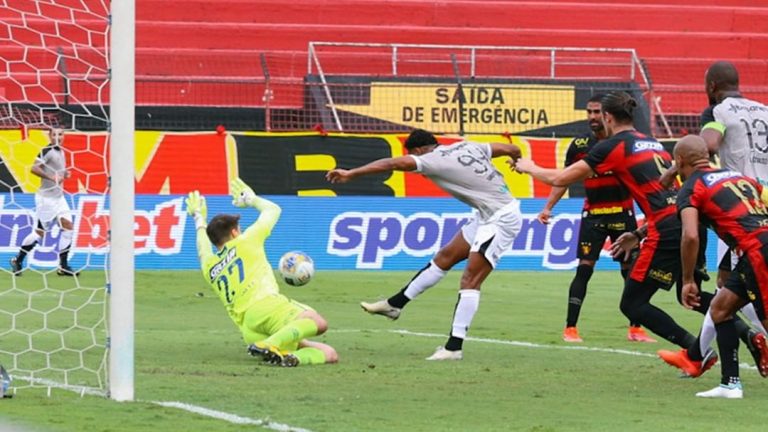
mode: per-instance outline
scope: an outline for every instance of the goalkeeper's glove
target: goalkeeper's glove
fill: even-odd
[[[201,226],[205,226],[207,219],[207,207],[205,197],[200,194],[199,191],[195,190],[196,191],[190,192],[186,200],[187,210],[188,214],[194,218],[196,226],[196,228],[200,228]]]
[[[239,177],[230,182],[231,194],[233,198],[232,204],[237,207],[249,207],[254,205],[256,200],[256,195],[252,189],[244,182]]]

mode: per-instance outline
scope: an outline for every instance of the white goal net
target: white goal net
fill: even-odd
[[[109,86],[109,0],[0,0],[0,199],[0,303],[0,363],[12,376],[14,389],[37,386],[68,388],[90,393],[107,391],[107,354],[109,341],[107,327],[107,263],[109,220],[107,208],[108,178],[107,141]],[[53,128],[64,130],[60,145],[70,174],[61,184],[67,206],[72,210],[66,216],[72,223],[72,231],[65,233],[61,223],[51,225],[24,258],[20,272],[14,272],[10,263],[37,227],[42,204],[36,203],[35,194],[40,191],[41,179],[30,171],[39,155],[50,143],[48,131]],[[60,275],[61,253],[69,248],[68,264],[79,276]]]

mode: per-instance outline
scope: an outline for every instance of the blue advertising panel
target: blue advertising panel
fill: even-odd
[[[452,238],[472,215],[471,209],[456,200],[447,198],[335,197],[331,198],[313,197],[275,196],[270,198],[282,207],[282,216],[266,244],[267,255],[275,267],[280,255],[290,250],[302,250],[313,258],[317,269],[415,270],[422,267],[438,249]],[[183,195],[138,195],[136,199],[135,248],[137,269],[197,269],[194,224],[185,212]],[[564,199],[558,204],[551,224],[543,225],[536,221],[536,216],[544,204],[544,199],[525,199],[520,201],[523,217],[522,231],[497,268],[507,270],[567,270],[575,267],[582,199]],[[75,229],[71,259],[74,267],[102,267],[108,251],[107,238],[109,229],[108,202],[103,196],[78,195],[69,198]],[[33,228],[34,221],[34,196],[25,194],[0,194],[0,251],[10,257]],[[55,228],[30,255],[30,265],[50,268],[56,265],[59,232]],[[228,196],[208,196],[208,217],[218,213],[241,213],[243,228],[257,220],[258,210],[234,208]],[[710,232],[707,260],[710,268],[715,269],[716,241]],[[618,269],[618,264],[612,261],[604,248],[597,269]]]

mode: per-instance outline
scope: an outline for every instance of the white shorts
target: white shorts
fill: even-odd
[[[477,211],[473,212],[474,217],[462,227],[462,233],[465,240],[471,245],[470,252],[478,252],[483,254],[494,269],[502,255],[511,247],[514,240],[521,230],[522,224],[522,218],[519,201],[515,200],[499,210],[486,220],[481,220]]]
[[[55,198],[51,197],[45,197],[35,194],[35,228],[42,226],[43,230],[49,231],[54,224],[57,224],[60,218],[71,220],[71,210],[64,196]]]
[[[727,244],[720,239],[718,239],[717,252],[717,261],[718,269],[726,253],[730,252],[730,270],[735,269],[738,262],[741,256],[741,254],[736,251],[730,249]]]

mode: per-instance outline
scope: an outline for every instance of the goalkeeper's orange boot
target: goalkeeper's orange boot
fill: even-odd
[[[627,337],[629,341],[637,342],[654,343],[658,341],[648,335],[643,328],[639,326],[635,327],[631,325],[628,330]]]
[[[579,332],[575,326],[570,327],[566,327],[563,332],[563,341],[571,343],[579,343],[583,342],[582,338],[579,336]]]
[[[679,351],[659,350],[657,353],[660,358],[668,364],[682,370],[687,377],[695,378],[700,376],[712,367],[717,362],[718,358],[714,351],[710,351],[705,355],[703,360],[699,361],[691,360],[685,348]]]

